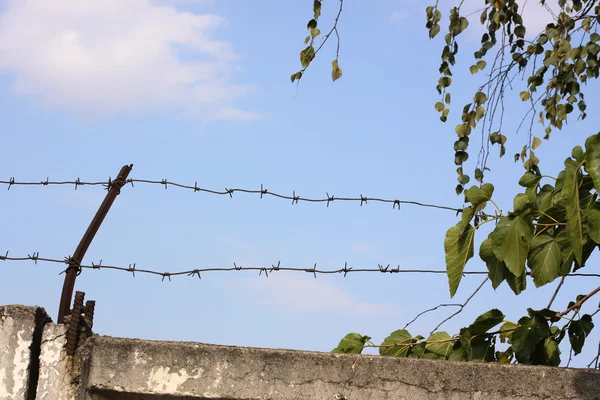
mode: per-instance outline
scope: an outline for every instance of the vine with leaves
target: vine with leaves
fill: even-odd
[[[600,133],[588,136],[583,147],[577,145],[564,162],[564,169],[555,177],[542,175],[535,151],[555,128],[561,130],[577,107],[579,119],[585,119],[587,106],[582,88],[600,75],[598,56],[600,52],[600,0],[558,0],[559,10],[556,14],[543,0],[539,1],[553,15],[553,21],[535,36],[528,35],[522,15],[524,0],[483,0],[478,22],[486,29],[469,71],[473,74],[487,72],[487,82],[478,88],[471,101],[462,107],[461,122],[454,127],[457,138],[453,146],[458,183],[455,193],[464,195],[466,205],[458,222],[447,231],[444,242],[446,266],[451,298],[456,294],[467,262],[475,255],[475,234],[483,225],[494,222],[493,229],[479,247],[479,256],[488,268],[488,280],[494,289],[505,282],[516,295],[526,290],[528,274],[537,288],[561,278],[552,299],[546,308],[539,310],[528,309],[527,315],[514,322],[508,321],[499,309],[490,310],[454,335],[438,331],[439,325],[426,337],[410,334],[406,328],[393,332],[379,345],[372,343],[370,337],[356,333],[347,334],[333,351],[341,353],[361,353],[365,347],[378,347],[381,355],[449,360],[534,364],[557,366],[561,363],[559,344],[568,336],[572,353],[578,355],[594,326],[593,319],[600,309],[588,315],[581,312],[582,305],[600,291],[600,286],[589,293],[580,295],[559,312],[550,308],[567,275],[582,268],[600,245]],[[494,186],[485,180],[490,146],[498,146],[500,158],[506,154],[507,135],[502,129],[505,90],[520,76],[526,78],[526,85],[518,97],[529,106],[522,123],[530,117],[528,141],[513,159],[522,163],[526,173],[518,181],[523,191],[514,197],[512,211],[504,213],[493,200]],[[459,54],[459,37],[469,26],[469,15],[462,15],[462,0],[459,5],[450,9],[436,88],[441,97],[434,106],[444,124],[449,119],[453,70]],[[313,16],[306,25],[309,32],[300,55],[302,69],[291,76],[292,82],[300,79],[333,33],[338,40],[332,68],[332,80],[340,79],[338,22],[342,13],[343,0],[339,0],[339,9],[332,27],[316,47],[316,42],[321,34],[318,25],[324,0],[313,0]],[[468,159],[471,133],[480,128],[483,138],[473,173],[477,184],[466,188],[472,177],[463,170]],[[431,40],[441,33],[442,12],[437,3],[425,8],[426,24]],[[533,123],[537,116],[544,129],[543,140],[533,135]],[[480,287],[463,305],[449,304],[437,306],[460,306],[460,310],[441,323],[461,312]],[[496,350],[497,341],[509,345],[503,351]]]

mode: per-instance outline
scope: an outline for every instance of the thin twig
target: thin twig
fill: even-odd
[[[600,291],[600,286],[595,289],[586,295],[577,302],[570,307],[568,308],[564,311],[558,314],[557,313],[557,317],[562,317],[570,312],[575,309],[579,309],[583,303],[584,303],[590,298]]]
[[[547,309],[550,309],[559,291],[564,283],[566,277],[564,276],[563,276],[560,281],[547,306]]]
[[[460,307],[463,305],[459,304],[447,303],[449,304],[440,304],[432,308],[423,311],[418,314],[409,322],[405,325],[403,329],[406,329],[419,318],[423,315],[430,312],[434,311],[442,307]]]
[[[489,279],[489,277],[486,277],[473,293],[469,296],[463,304],[461,304],[459,310],[458,310],[438,324],[430,333],[430,335],[437,331],[443,324],[462,312],[465,307],[470,301],[479,291]]]

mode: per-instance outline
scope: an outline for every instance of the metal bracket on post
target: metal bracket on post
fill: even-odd
[[[133,165],[133,164],[123,166],[115,180],[109,182],[107,195],[98,210],[81,240],[72,257],[70,257],[63,286],[59,308],[58,323],[65,323],[65,317],[75,311],[70,311],[70,305],[77,275],[80,270],[79,266],[84,258],[86,252],[115,199],[126,182]],[[74,319],[81,315],[81,312],[77,312]],[[83,296],[81,299],[81,308],[83,308]],[[74,302],[77,304],[77,297]]]

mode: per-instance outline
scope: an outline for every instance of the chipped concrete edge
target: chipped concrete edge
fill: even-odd
[[[21,305],[0,306],[0,372],[0,399],[12,399],[35,400],[38,377],[40,348],[42,332],[46,324],[52,321],[43,308],[39,307],[29,307]]]

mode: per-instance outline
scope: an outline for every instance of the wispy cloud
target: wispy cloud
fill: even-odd
[[[207,119],[251,121],[263,118],[267,115],[237,108],[235,102],[256,89],[253,85],[234,83],[235,73],[240,69],[238,57],[230,43],[213,38],[215,30],[227,24],[222,17],[210,14],[194,14],[179,10],[172,5],[173,1],[129,0],[88,0],[84,1],[62,0],[6,0],[0,18],[0,71],[14,75],[16,92],[34,98],[47,107],[69,109],[99,115],[175,109]]]
[[[529,1],[519,3],[521,7],[519,11],[523,19],[526,30],[527,37],[533,37],[543,31],[547,24],[553,21],[551,10],[558,15],[560,8],[558,5],[558,0],[547,0],[543,6],[539,0],[527,0]],[[476,25],[478,29],[470,29],[469,32],[476,33],[478,40],[483,32],[484,28],[480,25],[479,18],[483,4],[481,0],[465,0],[463,4],[461,14],[466,15],[472,14],[471,23]],[[449,5],[448,10],[451,9]]]
[[[391,304],[376,304],[357,299],[350,294],[327,282],[304,276],[280,276],[273,274],[269,278],[258,280],[243,280],[228,286],[237,292],[241,291],[252,294],[252,301],[258,306],[266,306],[296,311],[313,312],[334,312],[338,314],[343,314],[379,317],[397,315]]]

